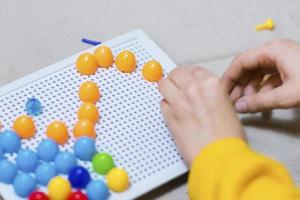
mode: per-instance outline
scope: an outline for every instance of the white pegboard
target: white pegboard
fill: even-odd
[[[81,103],[78,97],[78,89],[82,82],[89,80],[96,82],[100,88],[102,96],[97,105],[100,111],[101,120],[96,126],[97,137],[96,142],[97,150],[106,152],[112,155],[117,166],[124,167],[129,174],[131,182],[130,189],[122,193],[112,193],[109,199],[133,199],[165,183],[187,171],[161,115],[159,104],[161,98],[158,92],[156,83],[151,83],[144,80],[141,74],[142,65],[151,59],[157,59],[162,65],[166,75],[175,65],[158,46],[141,31],[137,30],[103,43],[112,48],[114,56],[124,49],[133,51],[137,57],[138,65],[137,70],[131,74],[120,73],[114,66],[108,69],[99,69],[94,76],[82,76],[76,71],[75,64],[77,58],[82,52],[61,61],[33,74],[0,88],[0,119],[6,129],[11,128],[14,120],[18,115],[25,114],[25,104],[28,98],[35,97],[41,101],[44,107],[43,114],[34,118],[37,128],[37,133],[34,138],[22,141],[22,147],[35,149],[45,135],[46,128],[52,120],[62,120],[68,125],[70,135],[72,135],[72,128],[77,119],[76,113]],[[0,192],[4,198],[8,200],[21,198],[16,197],[11,186],[0,184]],[[73,151],[74,138],[72,138],[60,149]],[[91,162],[78,162],[88,168],[92,173]],[[104,178],[93,172],[92,178]],[[85,51],[86,52],[93,52],[96,46]],[[8,155],[9,159],[14,160],[15,155]]]

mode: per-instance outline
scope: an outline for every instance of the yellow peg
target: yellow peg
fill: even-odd
[[[266,21],[262,24],[257,25],[255,28],[256,31],[267,30],[273,30],[275,26],[275,25],[272,19],[266,19]]]

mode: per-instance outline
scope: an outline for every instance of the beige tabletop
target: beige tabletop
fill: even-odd
[[[179,64],[199,63],[220,75],[230,62],[233,56],[244,50],[261,44],[275,38],[289,38],[300,41],[300,1],[292,0],[254,0],[250,1],[230,0],[225,1],[217,0],[154,0],[150,1],[142,0],[91,0],[87,1],[63,0],[44,0],[38,1],[32,0],[20,1],[14,0],[8,1],[0,0],[0,85],[3,85],[89,47],[79,41],[83,37],[103,41],[137,28],[142,29],[164,49],[171,58]],[[274,111],[272,117],[266,117],[259,114],[241,116],[251,145],[257,150],[283,162],[289,169],[295,180],[300,184],[300,112],[294,109],[283,111]],[[186,176],[183,176],[142,197],[141,199],[187,199],[186,190]],[[254,26],[269,17],[274,19],[276,23],[276,29],[272,31],[254,32]]]

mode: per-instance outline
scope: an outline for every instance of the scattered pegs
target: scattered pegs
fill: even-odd
[[[275,28],[275,24],[273,20],[270,18],[269,19],[265,19],[267,20],[262,24],[257,25],[255,28],[256,31],[267,30],[273,30]]]

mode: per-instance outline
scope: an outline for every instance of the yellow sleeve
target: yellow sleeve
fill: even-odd
[[[191,200],[293,200],[300,199],[300,192],[295,186],[290,176],[285,168],[281,164],[255,152],[242,140],[235,138],[226,138],[209,145],[203,149],[193,162],[190,172],[188,184],[189,195]]]

